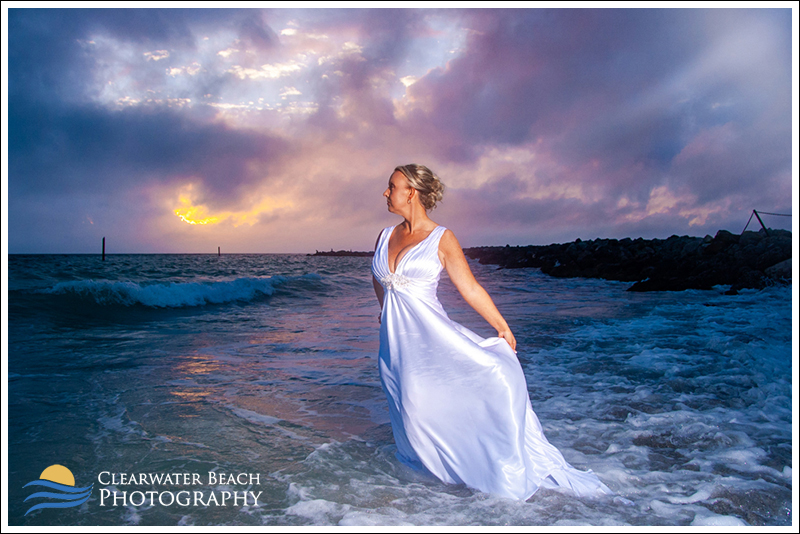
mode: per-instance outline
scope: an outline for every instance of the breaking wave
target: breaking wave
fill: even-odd
[[[128,281],[104,281],[86,280],[63,282],[41,292],[51,294],[73,296],[91,300],[101,305],[111,305],[120,304],[126,306],[142,305],[155,308],[176,308],[228,303],[238,301],[249,301],[273,295],[279,287],[295,281],[311,281],[321,279],[317,274],[307,274],[302,276],[292,277],[277,276],[267,277],[248,277],[225,281],[210,281],[159,283],[144,284]]]

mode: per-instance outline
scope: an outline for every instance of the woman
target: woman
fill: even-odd
[[[384,194],[390,212],[401,216],[404,222],[384,229],[378,237],[372,265],[374,289],[381,305],[379,372],[389,404],[390,417],[399,460],[413,467],[427,470],[446,483],[461,483],[484,492],[517,499],[528,499],[541,485],[568,487],[579,495],[593,496],[612,492],[592,473],[575,470],[544,437],[540,424],[531,407],[523,371],[515,355],[516,339],[488,294],[474,278],[454,233],[432,221],[427,214],[442,197],[444,185],[426,166],[414,164],[396,167]],[[442,269],[446,270],[461,295],[499,334],[486,340],[449,318],[435,295]]]

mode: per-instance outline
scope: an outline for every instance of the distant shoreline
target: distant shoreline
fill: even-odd
[[[307,256],[348,257],[370,257],[374,255],[374,251],[343,251],[345,250],[333,251],[331,248],[331,251],[317,251],[313,254],[306,254]]]

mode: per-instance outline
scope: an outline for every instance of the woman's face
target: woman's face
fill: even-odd
[[[388,186],[383,195],[387,200],[388,210],[393,213],[398,213],[410,204],[407,202],[413,193],[413,191],[405,176],[399,171],[395,171],[390,178]]]

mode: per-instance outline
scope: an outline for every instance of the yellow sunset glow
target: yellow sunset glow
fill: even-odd
[[[178,200],[180,207],[174,209],[174,213],[187,224],[198,225],[218,224],[224,221],[230,221],[236,227],[245,224],[254,225],[258,220],[259,215],[284,207],[292,207],[292,202],[265,197],[249,209],[237,211],[224,211],[213,214],[209,213],[208,207],[201,204],[196,206],[190,196],[192,188],[188,187],[179,196]]]
[[[201,225],[218,223],[220,218],[214,216],[208,217],[202,217],[206,210],[205,206],[186,206],[174,210],[176,215],[181,218],[184,222],[194,225],[201,224]]]

